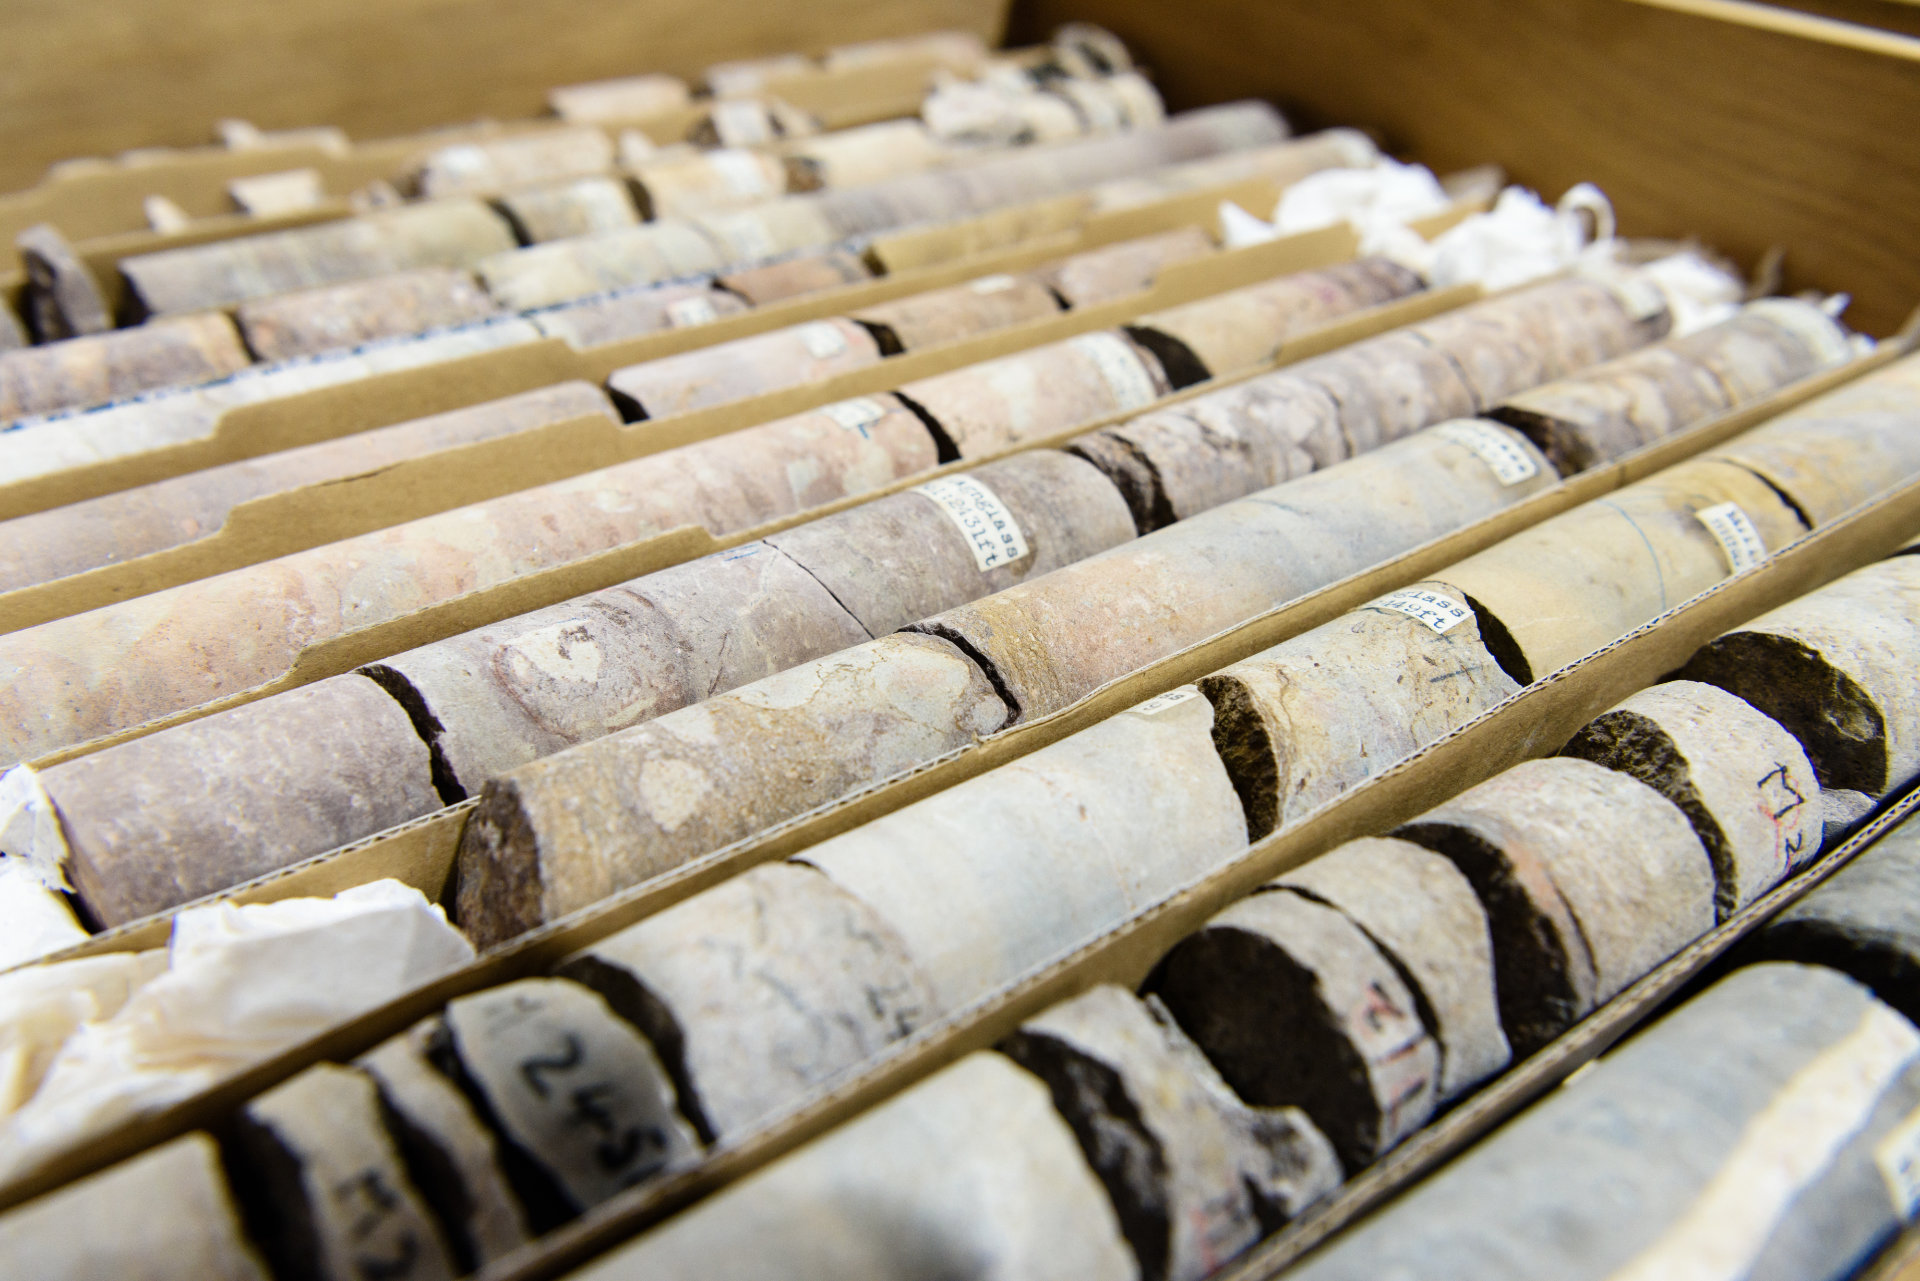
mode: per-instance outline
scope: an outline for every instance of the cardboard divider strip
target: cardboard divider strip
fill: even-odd
[[[213,145],[140,156],[135,162],[104,157],[56,166],[33,187],[0,195],[0,237],[8,241],[31,224],[49,221],[74,241],[139,232],[145,229],[144,198],[163,195],[199,219],[230,212],[227,183],[236,178],[303,168],[318,170],[329,195],[340,196],[378,178],[397,178],[409,162],[438,147],[563,126],[559,118],[536,117],[505,122],[484,121],[431,132],[351,143],[345,154],[311,142],[237,149]],[[817,117],[825,129],[837,130],[918,113],[940,61],[927,56],[832,70],[821,67],[770,77],[764,90]],[[712,105],[702,99],[687,107],[628,121],[595,122],[612,133],[635,127],[657,144],[679,142]],[[166,247],[193,242],[168,239]]]
[[[1072,226],[1045,236],[968,253],[977,235],[970,220],[953,227],[944,257],[931,234],[920,241],[921,266],[756,308],[697,326],[664,330],[589,348],[576,348],[562,338],[547,338],[409,369],[398,370],[226,410],[207,436],[0,485],[0,520],[54,507],[227,463],[464,407],[577,378],[595,382],[628,365],[853,310],[985,275],[1026,270],[1076,252],[1112,243],[1105,227]],[[957,364],[972,345],[1031,331],[1033,342],[1048,341],[1045,326],[1066,320],[1060,334],[1072,332],[1074,318],[1154,309],[1198,298],[1209,280],[1234,280],[1236,272],[1265,270],[1268,261],[1324,265],[1306,245],[1334,255],[1327,262],[1353,257],[1358,241],[1344,226],[1170,265],[1149,291],[940,349]],[[1185,198],[1139,210],[1141,235],[1193,223]],[[1475,210],[1464,205],[1429,222],[1439,228]],[[895,370],[912,352],[880,365]],[[766,398],[725,407],[739,414],[740,406],[761,405]]]
[[[1284,871],[1347,839],[1386,830],[1515,763],[1554,751],[1583,724],[1627,694],[1658,681],[1712,636],[1899,548],[1920,532],[1920,479],[1792,543],[1745,575],[1728,579],[1586,659],[1533,684],[1472,722],[1238,854],[1197,882],[1032,976],[921,1029],[831,1092],[710,1153],[697,1167],[602,1205],[482,1274],[521,1281],[551,1276],[777,1157],[971,1051],[990,1046],[1037,1012],[1103,981],[1136,986],[1165,951],[1224,907]],[[1415,580],[1530,522],[1501,519],[1563,493],[1555,489],[1496,518],[1344,581],[1106,687],[1068,710],[1000,735],[823,814],[806,815],[753,853],[752,862],[781,856],[873,817],[867,805],[884,792],[887,810],[1044,745],[1238,657],[1324,621],[1394,586]],[[263,1061],[167,1109],[141,1116],[0,1188],[0,1211],[196,1127],[213,1124],[246,1099],[318,1060],[343,1061],[466,993],[545,971],[563,957],[639,918],[643,894],[620,898],[528,935],[413,993]],[[464,809],[434,815],[333,855],[339,877],[391,847],[396,870],[433,882],[435,859],[451,855]],[[1599,471],[1593,488],[1602,493],[1677,460],[1676,438]],[[1692,448],[1707,448],[1754,421],[1743,413],[1711,423]],[[644,906],[656,911],[721,878],[688,876]],[[127,928],[148,931],[144,945],[157,944],[161,921]],[[750,860],[722,851],[728,875]],[[1854,376],[1880,361],[1869,358],[1840,371]],[[312,874],[317,860],[274,879]],[[81,946],[63,958],[109,949]]]
[[[966,470],[1017,452],[1056,445],[1125,416],[1096,422],[896,480],[884,486],[718,538],[694,526],[683,527],[428,606],[404,616],[318,642],[302,650],[284,676],[211,702],[50,753],[29,762],[41,768],[344,671],[365,662],[621,582],[633,577],[746,542],[874,500],[955,470]],[[1366,310],[1302,335],[1284,347],[1275,362],[1234,377],[1250,376],[1446,310],[1478,296],[1472,288],[1428,292]],[[910,379],[882,377],[910,354],[814,386],[842,388],[832,396],[808,389],[791,389],[740,406],[793,397],[799,402],[759,416],[733,405],[659,421],[671,435],[656,449],[691,443],[732,427],[706,428],[710,416],[741,415],[743,427],[846,396],[886,390]],[[369,477],[357,510],[378,511],[379,495],[433,482],[431,460],[413,460]],[[619,428],[595,419],[579,432],[587,440],[653,427],[650,422]],[[514,437],[459,447],[490,458]],[[924,374],[943,371],[940,349],[923,353]],[[1169,404],[1229,381],[1201,383],[1157,404]],[[0,606],[38,590],[27,588],[0,597]],[[277,511],[281,496],[254,501]],[[1050,326],[1074,316],[1066,313],[1037,323]],[[986,356],[1005,354],[995,342]],[[684,435],[696,422],[700,435]],[[1044,341],[1079,331],[1071,328]]]
[[[597,417],[553,424],[503,437],[456,446],[368,471],[257,498],[236,506],[219,529],[191,542],[64,577],[0,592],[0,633],[14,631],[348,537],[694,442],[852,396],[892,389],[902,383],[1047,342],[1276,276],[1348,259],[1355,244],[1344,228],[1322,230],[1170,266],[1152,288],[1131,296],[893,358],[825,380],[667,418],[617,426]],[[1456,291],[1429,291],[1328,325],[1327,334],[1362,336],[1430,315],[1435,300],[1465,298]],[[1028,247],[993,264],[1018,271],[1058,257],[1045,245]],[[546,342],[452,363],[512,369],[514,353],[550,349]],[[965,280],[975,270],[967,258],[938,271]],[[326,389],[348,401],[361,383]],[[1210,381],[1212,389],[1267,367]],[[1467,215],[1468,205],[1435,221],[1435,226]]]
[[[546,1276],[777,1156],[970,1050],[991,1044],[1028,1016],[1099,981],[1137,982],[1172,943],[1261,883],[1345,839],[1384,830],[1516,762],[1557,749],[1580,725],[1628,693],[1659,680],[1711,636],[1893,550],[1920,532],[1920,480],[1791,544],[1747,574],[1723,582],[1584,661],[1535,683],[1464,728],[1346,793],[1299,823],[1263,839],[1199,882],[1031,978],[923,1030],[845,1086],[675,1178],[587,1214],[501,1276]],[[346,1060],[462,994],[543,972],[569,954],[757,863],[783,857],[1065,737],[1142,701],[1329,620],[1387,590],[1418,580],[1539,520],[1643,478],[1897,357],[1894,343],[1881,351],[1567,482],[1482,522],[1290,603],[1110,684],[1060,713],[1013,728],[526,935],[436,982],[237,1074],[175,1106],[140,1118],[0,1188],[0,1210],[220,1117],[231,1107],[319,1059]],[[444,891],[462,828],[475,803],[468,800],[204,901],[257,902],[325,892],[380,875],[396,875],[433,896]],[[163,945],[171,915],[128,924],[41,962]]]

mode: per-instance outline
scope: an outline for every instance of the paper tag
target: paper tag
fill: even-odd
[[[760,102],[751,99],[723,101],[716,103],[711,116],[718,141],[725,147],[747,146],[766,143],[773,140],[770,116]]]
[[[1158,394],[1150,375],[1133,349],[1117,335],[1106,333],[1090,333],[1069,340],[1073,346],[1092,361],[1114,397],[1120,410],[1128,411],[1146,406],[1157,399]]]
[[[913,491],[929,498],[941,508],[968,540],[978,568],[984,571],[1017,561],[1029,555],[1030,549],[1013,515],[987,486],[972,476],[958,475],[943,478],[914,487]]]
[[[864,397],[822,406],[818,412],[832,420],[844,429],[858,431],[865,437],[867,427],[885,416],[887,410],[875,401]]]
[[[1001,274],[983,278],[971,283],[970,291],[977,295],[990,295],[1013,289],[1018,283],[1012,275]]]
[[[799,327],[798,335],[804,347],[814,359],[821,360],[833,358],[845,352],[847,348],[846,340],[838,329],[826,322],[814,322]]]
[[[717,312],[711,300],[703,296],[693,296],[676,300],[668,304],[665,310],[671,327],[683,327],[707,323],[717,319]]]
[[[1761,563],[1767,557],[1767,550],[1758,532],[1745,512],[1735,503],[1729,502],[1697,511],[1696,516],[1718,542],[1729,563],[1731,572],[1737,574]]]
[[[1892,1128],[1875,1147],[1873,1157],[1885,1181],[1894,1208],[1902,1219],[1910,1219],[1920,1207],[1920,1109],[1916,1109]]]
[[[1538,464],[1501,429],[1490,423],[1474,420],[1461,420],[1440,425],[1435,430],[1442,437],[1470,449],[1490,468],[1503,486],[1510,486],[1531,478],[1538,473]]]
[[[746,151],[721,148],[707,153],[708,163],[717,177],[734,194],[745,197],[760,197],[774,194],[769,187],[766,173],[756,154]]]
[[[1436,592],[1420,589],[1392,593],[1370,603],[1374,607],[1390,609],[1416,619],[1437,634],[1443,634],[1471,616],[1471,611],[1464,605]]]
[[[1200,696],[1196,686],[1184,686],[1169,691],[1129,709],[1135,713],[1145,715],[1154,715]]]

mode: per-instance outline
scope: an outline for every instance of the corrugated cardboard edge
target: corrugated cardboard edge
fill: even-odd
[[[1120,415],[897,479],[886,485],[718,538],[695,526],[682,527],[412,611],[399,617],[314,643],[299,652],[289,670],[273,680],[173,714],[39,756],[30,763],[44,767],[351,669],[359,664],[554,603],[866,503],[955,470],[968,470],[1017,452],[1059,445]],[[1283,348],[1275,363],[1184,391],[1163,404],[1434,314],[1478,295],[1470,288],[1429,292],[1360,312],[1302,335]]]
[[[1793,543],[1747,574],[1727,580],[1580,663],[1536,683],[1460,730],[1245,851],[1198,882],[1021,983],[925,1028],[827,1096],[724,1148],[683,1174],[600,1207],[486,1274],[519,1279],[555,1274],[798,1145],[968,1052],[991,1045],[1025,1018],[1100,981],[1137,984],[1164,950],[1232,901],[1279,873],[1351,837],[1384,830],[1516,762],[1557,749],[1581,724],[1628,693],[1657,681],[1711,636],[1897,548],[1920,530],[1920,480]],[[753,863],[779,857],[1044,745],[1433,571],[1575,502],[1562,485],[1502,514],[1506,518],[1557,494],[1570,499],[1523,518],[1484,522],[1321,591],[1111,684],[1064,712],[1013,730],[787,826],[758,845],[743,843],[690,869],[532,933],[427,986],[273,1057],[170,1108],[132,1121],[0,1189],[3,1210],[189,1130],[212,1124],[236,1105],[316,1061],[347,1059],[468,992],[544,971],[564,956]],[[445,879],[433,860],[450,856],[468,807],[457,807],[322,858],[345,864],[329,876],[385,867],[383,848],[424,883]],[[1700,428],[1684,452],[1678,437],[1593,474],[1595,493],[1626,484],[1752,424],[1745,413]],[[272,879],[283,884],[318,867],[312,861]],[[1878,361],[1866,360],[1840,371],[1852,376]],[[125,938],[163,923],[128,926]],[[243,892],[271,890],[263,880]]]

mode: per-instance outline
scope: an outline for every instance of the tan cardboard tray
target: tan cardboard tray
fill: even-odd
[[[616,368],[952,284],[980,275],[1027,269],[1080,250],[1193,222],[1193,194],[1129,212],[1130,219],[1075,223],[1044,236],[970,253],[972,221],[917,235],[922,262],[914,268],[753,309],[697,326],[666,330],[589,348],[577,348],[560,338],[544,339],[230,409],[219,417],[210,435],[136,454],[0,485],[0,520],[166,479],[195,470],[468,406],[575,378],[600,382]],[[1156,308],[1214,292],[1262,259],[1232,259],[1247,266],[1209,267],[1214,258],[1171,264],[1150,292],[1120,304]],[[1350,232],[1329,229],[1320,243],[1345,245],[1329,262],[1351,257],[1356,248]],[[1107,314],[1088,308],[1061,315],[1063,336],[1078,317]],[[1319,265],[1322,260],[1278,250],[1276,261]],[[1432,222],[1444,226],[1476,207],[1468,203]],[[1278,200],[1278,186],[1267,183],[1267,200]],[[876,368],[896,368],[913,352]],[[1052,227],[1056,211],[1034,225]],[[942,243],[952,251],[940,258]]]
[[[424,607],[407,614],[311,644],[299,652],[283,676],[217,700],[34,758],[29,764],[43,767],[352,669],[358,665],[718,551],[883,497],[953,470],[965,470],[1026,449],[1058,446],[1108,420],[1101,421],[895,480],[886,485],[719,538],[696,526],[685,526]],[[1434,292],[1361,313],[1303,336],[1282,353],[1285,361],[1300,359],[1442,311],[1478,296],[1471,288]],[[603,420],[582,420],[597,431],[609,430]]]
[[[965,340],[905,353],[832,378],[670,417],[620,425],[594,414],[480,442],[456,446],[346,477],[268,495],[237,506],[218,529],[191,542],[65,577],[0,593],[0,632],[11,631],[433,513],[695,442],[841,399],[890,389],[906,382],[1128,320],[1179,303],[1288,273],[1348,260],[1356,244],[1346,229],[1331,229],[1170,265],[1150,289],[1119,299],[1037,319]],[[1059,256],[1052,240],[919,269],[807,299],[800,310],[831,315],[868,304],[876,296],[1034,266]],[[630,361],[609,358],[666,335],[652,335],[579,353],[557,338],[409,372],[415,384],[434,384],[472,367],[515,375],[540,367],[541,357],[565,352],[577,367],[571,375],[538,377],[535,387],[582,376],[581,363],[592,362],[594,383]],[[377,378],[335,387],[334,408],[363,399]],[[244,409],[221,420],[220,435],[249,430]],[[1384,327],[1409,310],[1390,306],[1368,313]],[[729,337],[739,328],[724,321],[680,333],[726,328]],[[216,441],[149,453],[174,455]],[[246,408],[279,411],[289,401]],[[1415,295],[1408,303],[1415,311],[1428,295]],[[785,303],[760,310],[794,313]]]
[[[302,650],[284,675],[221,699],[36,758],[31,764],[45,766],[348,670],[360,664],[735,545],[899,491],[942,473],[936,470],[898,479],[888,485],[719,538],[696,526],[683,527],[428,606],[405,615],[318,642]],[[1472,287],[1433,291],[1367,310],[1302,335],[1282,349],[1278,363],[1303,358],[1437,313],[1479,296]],[[361,505],[349,508],[336,505],[326,486],[315,487],[309,509],[325,520],[379,512],[378,504],[389,496],[404,497],[406,485],[433,487],[446,483],[429,467],[409,462],[372,475],[362,489],[347,488],[341,497]],[[949,465],[947,469],[968,469],[1016,451],[1064,443],[1092,425]],[[591,439],[622,431],[595,417],[555,426]],[[848,394],[882,390],[897,383],[881,381],[870,367]],[[273,516],[247,517],[240,528],[277,538]],[[509,440],[460,447],[497,458]],[[274,505],[274,510],[298,512],[277,498],[257,501]],[[1186,394],[1221,385],[1209,382]]]
[[[310,142],[236,149],[212,146],[135,153],[130,157],[79,160],[56,165],[34,186],[0,196],[0,238],[9,242],[26,227],[48,221],[74,242],[137,234],[149,235],[143,201],[150,195],[164,196],[197,220],[232,213],[227,185],[232,179],[310,167],[320,174],[324,190],[336,200],[377,179],[394,180],[427,151],[461,141],[560,126],[558,118],[529,118],[503,123],[484,121],[398,137],[351,143],[345,152]],[[828,131],[917,114],[940,62],[928,57],[830,70],[820,67],[769,78],[766,91],[815,116]],[[633,127],[661,145],[680,142],[711,105],[700,101],[688,107],[632,120],[595,123],[611,132]],[[275,229],[262,220],[244,220],[228,235]],[[160,237],[138,252],[199,242],[175,237]]]
[[[527,1281],[555,1277],[904,1089],[969,1052],[989,1048],[1029,1018],[1102,982],[1137,988],[1166,951],[1227,906],[1281,873],[1353,837],[1383,832],[1516,763],[1556,751],[1582,724],[1630,693],[1658,681],[1712,636],[1895,549],[1920,531],[1920,480],[1798,541],[1748,574],[1726,581],[1588,658],[1537,683],[1474,721],[1317,811],[1299,824],[1256,842],[1233,862],[1027,979],[915,1033],[825,1097],[791,1111],[670,1179],[620,1195],[481,1272],[485,1281]],[[1239,1281],[1272,1275],[1314,1240],[1395,1192],[1605,1049],[1759,920],[1823,878],[1840,863],[1831,858],[1772,892],[1636,984],[1569,1032],[1352,1180],[1335,1197],[1259,1247],[1226,1275]],[[1911,808],[1911,800],[1867,829],[1875,833]],[[1865,832],[1845,847],[1849,858],[1866,842]]]
[[[685,1174],[610,1202],[508,1262],[501,1276],[549,1276],[777,1156],[967,1052],[989,1045],[1040,1010],[1099,982],[1138,983],[1165,949],[1250,889],[1343,840],[1384,829],[1521,760],[1555,750],[1583,723],[1630,692],[1662,678],[1708,638],[1898,547],[1920,531],[1920,480],[1790,545],[1747,574],[1726,581],[1583,662],[1536,683],[1466,727],[1338,798],[1300,823],[1258,842],[1209,876],[1028,980],[922,1030],[830,1095],[713,1154]],[[779,858],[1038,748],[1327,620],[1384,592],[1424,577],[1543,518],[1651,474],[1895,357],[1892,343],[1881,352],[1568,482],[1473,526],[1343,580],[1107,685],[1072,707],[1000,734],[528,934],[418,991],[296,1046],[164,1111],[144,1116],[0,1189],[0,1210],[218,1118],[240,1102],[318,1060],[345,1060],[465,993],[545,971],[563,957],[758,862]],[[397,876],[434,897],[441,893],[470,801],[254,882],[222,898],[248,902],[334,891],[379,875]],[[164,945],[170,923],[165,917],[123,926],[50,960]]]
[[[618,929],[763,859],[784,856],[1031,751],[1153,694],[1122,693],[1172,663],[1191,674],[1167,681],[1157,693],[1259,651],[1389,589],[1418,579],[1526,527],[1713,447],[1760,422],[1879,367],[1910,349],[1911,336],[1872,353],[1601,467],[1380,566],[1262,615],[1102,689],[1069,709],[1015,727],[906,775],[799,818],[576,914],[579,919],[620,912]],[[431,898],[442,898],[461,830],[476,801],[469,799],[201,900],[255,902],[328,893],[384,875],[389,842],[400,852],[393,866],[416,870],[422,879],[407,879]],[[42,768],[368,662],[425,640],[413,640],[390,649],[370,643],[315,648],[286,680],[37,759],[32,764]],[[59,959],[156,946],[166,938],[173,912],[118,926],[56,955]],[[1311,356],[1377,332],[1364,313],[1290,344],[1272,368]],[[1133,416],[1123,413],[978,459],[955,461],[930,475],[967,470],[1023,450],[1058,447],[1078,435]],[[872,500],[868,493],[710,545],[717,549]],[[1187,389],[1162,402],[1171,405],[1215,389],[1211,383]],[[878,492],[894,492],[923,479],[914,476]],[[589,559],[595,566],[621,556],[623,549]],[[705,536],[698,530],[677,530],[663,537]],[[412,615],[391,625],[396,632],[412,627]],[[569,598],[540,594],[542,606]],[[495,589],[503,594],[522,580]]]

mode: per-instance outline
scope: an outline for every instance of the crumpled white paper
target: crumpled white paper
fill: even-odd
[[[394,880],[383,880],[344,891],[330,899],[296,899],[257,905],[216,904],[183,912],[176,918],[165,971],[138,986],[109,1017],[81,1022],[55,1053],[36,1091],[0,1124],[0,1178],[12,1177],[130,1117],[175,1103],[229,1074],[430,981],[473,958],[473,948],[418,891]],[[69,962],[40,971],[50,975],[85,962]]]
[[[1383,159],[1374,167],[1331,170],[1309,176],[1286,189],[1269,223],[1226,201],[1219,207],[1224,241],[1231,249],[1346,221],[1358,233],[1360,254],[1386,256],[1419,273],[1434,288],[1473,283],[1491,291],[1510,288],[1569,269],[1600,278],[1657,288],[1673,312],[1673,335],[1688,334],[1731,317],[1743,297],[1743,282],[1696,252],[1683,251],[1641,266],[1622,262],[1612,207],[1601,190],[1589,183],[1578,183],[1550,207],[1531,191],[1516,186],[1503,189],[1491,210],[1468,216],[1429,242],[1408,225],[1447,208],[1443,187],[1427,169]]]
[[[30,967],[0,976],[0,1061],[0,1118],[9,1116],[34,1095],[60,1048],[84,1024],[103,1021],[118,1013],[134,991],[167,968],[165,949],[88,957],[55,965]]]
[[[64,897],[50,888],[28,862],[0,853],[0,971],[34,961],[85,941],[90,936],[76,918]],[[7,1006],[0,1000],[0,1017],[4,1017]]]
[[[0,775],[0,970],[33,961],[85,940],[89,936],[74,915],[62,892],[71,890],[64,871],[68,850],[57,812],[30,766],[18,765]]]
[[[22,861],[37,879],[50,889],[71,890],[64,871],[69,850],[55,805],[41,785],[34,770],[26,765],[17,765],[0,774],[0,851]]]

